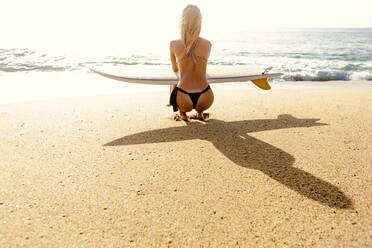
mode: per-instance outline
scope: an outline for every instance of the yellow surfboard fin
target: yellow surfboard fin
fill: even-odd
[[[270,90],[271,88],[271,87],[268,82],[268,78],[259,78],[261,79],[257,79],[251,80],[256,86],[264,90]]]

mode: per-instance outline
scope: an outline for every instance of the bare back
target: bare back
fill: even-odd
[[[195,91],[199,91],[205,88],[208,84],[206,78],[206,73],[207,61],[209,57],[211,49],[211,43],[207,40],[199,37],[195,46],[192,52],[195,59],[195,66],[193,60],[190,56],[186,56],[186,50],[184,45],[181,40],[175,40],[171,42],[170,47],[171,58],[173,70],[176,72],[179,71],[180,75],[180,81],[178,86],[190,92]]]

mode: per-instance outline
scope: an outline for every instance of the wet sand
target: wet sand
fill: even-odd
[[[215,102],[210,110],[211,116],[208,122],[192,121],[187,123],[170,120],[171,108],[164,107],[168,99],[167,92],[144,93],[140,95],[132,93],[107,96],[81,97],[4,105],[0,105],[0,247],[74,247],[274,247],[370,247],[372,243],[371,233],[372,219],[371,213],[372,193],[372,88],[331,88],[275,87],[267,92],[250,88],[236,90],[217,88],[215,92]]]

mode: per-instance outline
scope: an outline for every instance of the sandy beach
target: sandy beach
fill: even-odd
[[[209,122],[177,122],[170,119],[172,109],[164,106],[168,100],[168,92],[164,91],[80,97],[0,105],[0,247],[372,247],[372,175],[372,82],[356,82],[367,87],[352,87],[353,82],[348,82],[346,87],[279,87],[267,92],[252,87],[235,89],[217,88]]]

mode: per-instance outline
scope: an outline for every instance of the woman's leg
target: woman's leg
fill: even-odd
[[[208,109],[212,105],[214,100],[214,96],[212,91],[211,89],[201,95],[198,100],[198,102],[195,109],[197,112],[197,117],[195,118],[202,120],[206,119],[207,116],[204,115],[203,112]]]
[[[188,119],[186,112],[190,112],[193,108],[192,102],[189,96],[189,95],[186,94],[182,92],[178,91],[177,94],[176,100],[180,115],[182,120],[187,121]]]

